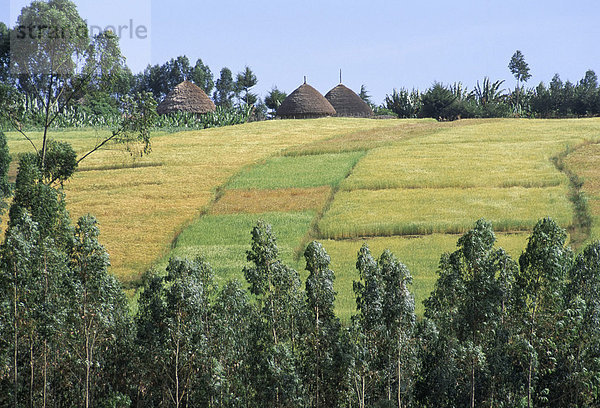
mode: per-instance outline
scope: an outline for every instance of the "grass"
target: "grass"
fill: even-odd
[[[564,148],[561,142],[491,142],[428,144],[425,139],[419,142],[413,141],[389,147],[374,149],[357,165],[351,176],[342,183],[341,188],[347,190],[362,189],[409,188],[433,188],[456,187],[460,188],[479,187],[510,187],[515,186],[534,187],[555,186],[567,182],[566,177],[557,170],[550,160],[552,154]]]
[[[539,219],[546,216],[551,216],[562,226],[567,227],[572,221],[572,210],[567,196],[569,187],[563,186],[543,188],[491,188],[483,187],[468,189],[400,189],[343,191],[337,194],[330,208],[318,225],[322,237],[335,239],[368,236],[412,235],[416,234],[443,233],[460,233],[468,230],[476,220],[483,217],[492,222],[497,231],[519,231],[531,229]]]
[[[251,231],[259,218],[271,224],[277,240],[280,256],[283,262],[297,269],[299,264],[296,258],[296,247],[308,230],[315,213],[310,211],[282,213],[275,212],[256,214],[225,214],[204,216],[180,234],[171,253],[159,263],[159,268],[166,266],[169,256],[192,257],[203,256],[212,266],[218,281],[223,282],[229,279],[245,280],[242,271],[244,266],[249,265],[246,261],[246,251],[250,249],[251,237]]]
[[[262,122],[198,131],[191,131],[172,134],[153,133],[151,154],[135,160],[118,145],[113,144],[87,158],[82,164],[81,170],[65,185],[68,208],[73,218],[89,213],[95,214],[100,223],[101,233],[100,239],[111,255],[111,271],[127,286],[135,285],[144,271],[170,251],[173,238],[201,214],[214,198],[216,189],[245,167],[264,160],[294,146],[337,137],[363,130],[391,127],[394,121],[382,121],[342,118],[328,118],[302,121],[285,120]],[[101,138],[110,134],[110,130],[78,129],[71,131],[52,132],[51,136],[71,143],[79,154],[88,150]],[[8,132],[7,137],[12,156],[34,150],[18,132]],[[30,132],[30,136],[39,144],[40,132]],[[134,168],[134,163],[145,164]]]
[[[432,119],[404,119],[402,120],[374,120],[374,122],[382,122],[372,129],[366,131],[363,129],[350,133],[295,146],[285,150],[283,154],[287,156],[311,155],[318,154],[348,152],[355,151],[363,151],[394,142],[405,140],[412,138],[417,138],[448,127],[456,126],[459,122],[449,123],[440,123]],[[468,123],[466,122],[460,122],[461,125]]]
[[[588,201],[588,210],[592,219],[592,225],[589,238],[586,243],[596,240],[600,240],[600,175],[599,171],[600,167],[600,144],[585,144],[568,155],[564,161],[568,169],[575,173],[583,182],[581,189]]]
[[[336,186],[341,181],[364,154],[363,152],[348,152],[350,153],[328,154],[288,157],[275,157],[268,160],[263,164],[254,166],[243,171],[226,185],[231,189],[271,189],[294,188],[306,188],[322,186]]]
[[[311,210],[319,210],[324,206],[331,193],[331,188],[327,186],[310,188],[295,188],[268,190],[226,190],[222,196],[218,199],[210,209],[210,213],[215,214],[258,213],[278,211],[279,212],[287,212]]]
[[[344,322],[349,322],[351,316],[355,311],[355,299],[352,287],[353,281],[358,280],[358,273],[355,266],[357,253],[363,243],[367,243],[374,257],[379,257],[384,249],[390,249],[409,269],[413,278],[413,283],[410,289],[415,297],[415,304],[417,315],[422,316],[424,311],[422,301],[428,297],[437,279],[437,270],[441,253],[456,251],[456,245],[459,235],[445,234],[431,234],[433,235],[402,237],[378,237],[348,240],[325,240],[321,241],[332,260],[332,268],[336,274],[335,289],[337,293],[336,302],[336,312]],[[518,234],[497,234],[497,247],[503,247],[516,261],[526,246],[528,234],[520,233]]]

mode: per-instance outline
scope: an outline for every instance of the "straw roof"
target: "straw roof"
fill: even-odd
[[[283,118],[294,118],[298,119],[305,118],[314,118],[335,115],[336,111],[330,103],[314,88],[308,84],[304,83],[289,95],[282,103],[277,110],[277,116]]]
[[[340,83],[326,94],[325,97],[335,109],[338,116],[367,117],[372,116],[373,112],[370,106],[366,103],[353,91]]]
[[[215,111],[215,105],[201,88],[194,84],[188,81],[184,81],[177,85],[165,98],[157,107],[157,112],[160,114],[165,114],[178,111],[189,112],[200,114],[206,113],[210,111]]]

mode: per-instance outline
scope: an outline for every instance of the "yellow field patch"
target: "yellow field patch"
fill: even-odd
[[[327,186],[312,188],[297,188],[266,190],[227,190],[224,194],[212,207],[210,211],[213,214],[253,213],[276,212],[289,212],[321,209],[331,194],[331,188]]]
[[[567,178],[556,169],[550,158],[565,148],[561,142],[544,141],[538,142],[497,142],[451,143],[445,144],[427,143],[428,137],[418,143],[414,142],[371,150],[367,155],[354,169],[352,175],[341,184],[342,189],[424,188],[457,187],[465,188],[474,187],[510,187],[514,186],[535,187],[554,186],[568,182]]]
[[[570,203],[567,198],[568,186],[558,186],[545,188],[525,188],[521,187],[505,188],[435,189],[402,189],[342,191],[336,195],[330,207],[318,225],[321,236],[334,239],[367,236],[409,235],[435,233],[461,233],[467,231],[477,219],[484,218],[492,222],[497,231],[520,231],[532,228],[539,219],[548,216],[553,218],[564,228],[571,224],[573,215]]]

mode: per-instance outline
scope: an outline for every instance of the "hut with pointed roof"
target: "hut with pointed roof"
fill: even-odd
[[[316,89],[309,85],[305,81],[302,85],[292,92],[281,104],[277,110],[276,116],[283,119],[293,119],[316,118],[328,116],[332,116],[336,114],[334,107]]]
[[[373,115],[373,112],[370,106],[361,99],[357,94],[341,83],[326,93],[325,98],[329,101],[336,111],[337,116],[350,117],[369,117]]]
[[[157,112],[160,114],[166,114],[174,112],[189,112],[199,114],[203,114],[212,111],[216,109],[215,105],[201,88],[189,81],[183,81],[174,88],[157,107]]]

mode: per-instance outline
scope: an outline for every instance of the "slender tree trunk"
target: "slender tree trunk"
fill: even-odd
[[[85,345],[86,365],[85,390],[85,407],[89,408],[89,392],[90,370],[91,365],[90,344],[90,339],[89,324],[87,321],[87,290],[84,290],[83,310],[84,326]]]
[[[49,84],[45,110],[46,110],[45,114],[44,129],[43,135],[42,154],[42,170],[45,170],[45,162],[47,146],[47,136],[49,124],[50,106],[52,90],[54,76],[51,72],[50,77],[50,82]]]
[[[320,375],[319,370],[321,362],[320,360],[319,339],[319,308],[317,305],[316,310],[316,331],[315,335],[316,345],[316,349],[317,363],[315,369],[316,391],[316,402],[315,407],[318,408],[319,406],[319,385],[320,381],[319,376]]]
[[[175,379],[176,385],[175,383],[176,388],[175,401],[176,408],[179,408],[180,403],[179,390],[179,375],[178,370],[180,350],[181,317],[178,314],[177,321],[177,334],[176,332],[177,338],[176,342],[175,363]]]
[[[47,396],[47,341],[45,338],[43,348],[44,348],[43,355],[44,362],[43,363],[44,366],[43,377],[44,384],[43,389],[43,408],[47,407],[46,406]]]
[[[397,369],[398,381],[397,385],[398,389],[397,392],[397,396],[398,408],[402,408],[401,386],[401,364],[400,347],[398,350]]]
[[[47,339],[44,335],[43,348],[43,381],[44,381],[43,388],[43,408],[47,407],[46,406],[47,382]],[[48,291],[48,287],[49,287],[48,283],[47,260],[46,254],[44,251],[44,278],[45,282],[44,287],[44,302],[47,303]]]
[[[35,372],[34,363],[34,348],[33,331],[30,335],[30,385],[30,397],[29,395],[30,403],[30,407],[34,408],[34,376]]]
[[[14,269],[14,327],[14,377],[14,407],[17,408],[18,398],[18,303],[17,274],[16,266]]]
[[[475,408],[475,362],[473,358],[472,360],[471,380],[472,381],[471,394],[471,408]]]

